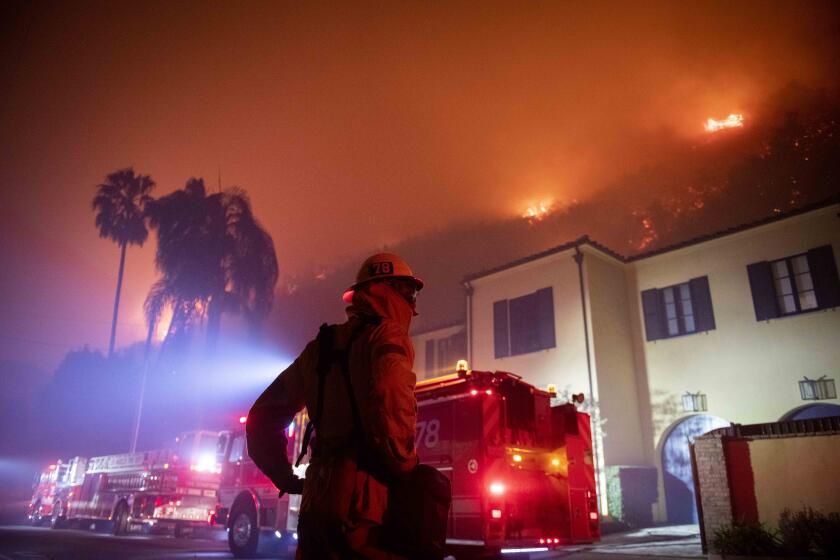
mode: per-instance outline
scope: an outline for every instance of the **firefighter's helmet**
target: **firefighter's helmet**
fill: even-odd
[[[389,278],[398,278],[412,280],[418,291],[422,289],[424,285],[423,281],[413,274],[412,270],[404,260],[397,255],[389,253],[377,253],[367,258],[363,263],[356,276],[356,282],[343,293],[343,300],[347,303],[352,303],[353,291],[366,283],[371,281]]]

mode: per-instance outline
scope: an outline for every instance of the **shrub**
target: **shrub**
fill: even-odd
[[[772,556],[779,555],[782,551],[779,541],[775,534],[769,531],[761,524],[736,523],[730,526],[721,527],[715,530],[712,540],[713,549],[720,554],[727,554],[749,556]]]
[[[795,512],[785,509],[780,516],[779,525],[779,532],[784,548],[788,553],[800,555],[810,554],[834,557],[840,556],[840,513],[832,513],[825,515],[809,507],[804,510]]]

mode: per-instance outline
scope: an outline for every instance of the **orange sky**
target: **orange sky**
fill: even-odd
[[[583,199],[603,184],[656,158],[661,142],[673,136],[702,135],[705,118],[748,110],[791,79],[812,86],[837,86],[840,20],[833,3],[807,2],[647,2],[373,3],[181,2],[93,3],[11,2],[3,8],[0,180],[3,190],[0,358],[38,362],[51,367],[68,348],[85,344],[106,347],[118,256],[116,245],[98,238],[89,204],[96,184],[109,172],[128,165],[158,181],[157,195],[182,187],[188,176],[203,176],[210,185],[241,185],[250,193],[257,215],[275,240],[282,273],[300,272],[468,217],[492,218],[519,214],[533,201]],[[142,250],[129,250],[119,344],[142,337],[141,302],[154,278],[152,238]]]

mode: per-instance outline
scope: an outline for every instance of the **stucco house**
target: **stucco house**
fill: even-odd
[[[464,278],[466,323],[414,335],[419,377],[437,375],[458,358],[466,358],[473,369],[511,371],[538,386],[556,385],[560,394],[584,392],[596,410],[596,452],[603,509],[637,522],[696,522],[688,442],[699,434],[732,423],[758,423],[785,419],[840,414],[835,384],[840,372],[840,283],[837,264],[840,256],[840,203],[834,200],[632,257],[623,256],[586,237]]]

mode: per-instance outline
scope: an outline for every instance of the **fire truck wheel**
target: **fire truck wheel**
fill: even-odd
[[[231,509],[228,537],[229,548],[236,558],[249,558],[254,557],[257,551],[259,536],[259,526],[257,522],[257,518],[256,511],[253,505],[246,500],[240,500],[235,503]]]
[[[62,509],[62,505],[60,501],[55,503],[50,519],[50,528],[57,529],[61,527],[63,520],[61,513]]]
[[[41,506],[40,500],[33,505],[32,512],[30,519],[30,521],[33,526],[37,526],[41,524],[42,518],[40,514]]]
[[[126,534],[128,531],[128,507],[125,501],[118,502],[118,504],[113,515],[113,534],[118,536]]]
[[[191,532],[188,528],[180,524],[176,524],[174,528],[174,532],[173,536],[176,538],[185,538],[189,536]]]

